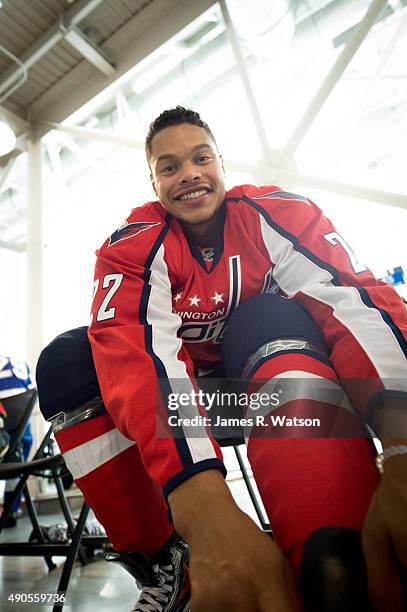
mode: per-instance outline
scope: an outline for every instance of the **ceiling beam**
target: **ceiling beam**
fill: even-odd
[[[63,39],[68,31],[76,26],[105,0],[78,0],[73,6],[63,14],[61,18],[55,23],[21,55],[20,60],[24,65],[25,69],[29,69],[45,55],[51,49]],[[0,94],[7,91],[21,75],[21,68],[16,68],[13,66],[4,72],[0,81]]]
[[[4,106],[0,106],[0,114],[3,114],[5,118],[14,131],[24,131],[29,129],[29,125],[27,121],[23,117],[23,116],[16,113],[10,110]]]
[[[113,77],[116,71],[114,64],[99,47],[92,42],[79,28],[73,28],[66,33],[65,40],[77,51],[107,77]]]
[[[297,185],[305,186],[333,193],[365,200],[372,201],[385,205],[405,209],[407,209],[407,196],[402,194],[375,189],[361,185],[357,185],[310,175],[305,175],[284,169],[265,165],[255,165],[225,160],[225,168],[248,173],[260,178],[263,182],[266,180],[270,181],[270,177],[277,176],[290,181],[290,187]]]
[[[128,138],[99,129],[80,127],[82,126],[69,126],[51,122],[42,122],[49,128],[69,135],[73,137],[91,141],[97,141],[118,146],[123,146],[128,148],[132,148],[140,150],[144,150],[144,143],[136,139]]]
[[[26,244],[24,243],[20,243],[8,242],[1,240],[0,241],[0,248],[2,248],[20,253],[26,251]]]
[[[291,158],[294,153],[314,122],[318,114],[342,76],[351,61],[362,43],[370,31],[379,15],[387,3],[387,0],[373,0],[366,14],[355,29],[353,34],[345,46],[315,95],[311,101],[302,117],[284,146],[283,157],[280,163],[284,164],[283,160]]]
[[[119,79],[128,77],[127,73],[140,62],[216,3],[215,0],[199,0],[192,2],[188,0],[155,0],[107,40],[103,45],[103,50],[116,59],[116,74],[111,77],[106,77],[98,72],[86,61],[82,62],[30,106],[30,118],[35,124],[35,131],[37,138],[42,136],[50,129],[39,121],[61,122],[104,90],[110,85],[118,87],[120,83]]]
[[[250,110],[257,135],[265,159],[270,159],[271,155],[271,149],[267,137],[266,132],[255,94],[251,83],[249,73],[246,66],[244,56],[228,9],[226,0],[219,0],[221,10],[226,29],[238,68],[241,82],[246,95],[247,102]]]
[[[376,202],[386,205],[407,209],[407,196],[400,194],[334,180],[302,174],[288,170],[267,165],[251,164],[243,163],[225,159],[225,165],[228,169],[246,172],[258,177],[261,172],[264,176],[264,181],[268,177],[277,175],[283,179],[290,180],[291,184],[301,185],[343,195]],[[101,130],[74,126],[68,126],[47,122],[48,127],[67,134],[71,136],[93,141],[99,141],[111,144],[140,150],[144,148],[144,143],[136,139],[127,138]]]
[[[381,54],[380,60],[371,79],[370,78],[364,92],[360,97],[360,104],[364,103],[368,96],[373,99],[373,95],[377,86],[380,86],[379,80],[383,78],[383,72],[390,64],[390,60],[391,56],[396,49],[398,40],[402,35],[405,36],[405,31],[407,27],[407,6],[397,12],[393,18],[398,20],[398,25],[386,47]]]
[[[15,157],[11,157],[2,171],[0,175],[0,193],[1,193],[8,177],[11,171],[14,164],[16,158]]]

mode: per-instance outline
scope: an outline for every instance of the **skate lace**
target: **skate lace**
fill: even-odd
[[[158,586],[143,586],[139,599],[132,612],[162,612],[165,610],[164,606],[168,601],[173,590],[174,576],[174,567],[172,564],[164,566],[161,566],[157,564],[152,567],[158,581]]]

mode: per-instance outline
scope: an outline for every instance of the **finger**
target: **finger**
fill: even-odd
[[[368,575],[369,593],[375,608],[376,612],[402,612],[401,603],[401,593],[399,575],[397,566],[391,556],[391,550],[388,542],[384,543],[377,540],[373,540],[365,546]]]
[[[376,611],[379,612],[402,612],[401,601],[401,593],[399,571],[392,552],[390,539],[384,525],[382,525],[374,507],[369,510],[369,512],[362,533],[362,540],[367,566],[369,586],[369,593]]]

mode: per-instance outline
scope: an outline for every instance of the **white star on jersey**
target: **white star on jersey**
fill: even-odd
[[[182,293],[177,293],[174,299],[175,302],[177,303],[182,297]]]
[[[190,301],[190,305],[198,306],[199,301],[203,300],[201,299],[203,298],[198,298],[196,294],[195,294],[193,298],[188,298]]]
[[[223,298],[223,294],[219,294],[215,291],[214,297],[213,295],[210,299],[215,301],[215,304],[217,304],[224,301]]]

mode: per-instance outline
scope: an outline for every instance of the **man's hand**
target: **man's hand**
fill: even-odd
[[[237,507],[220,473],[212,469],[190,478],[171,493],[169,499],[176,528],[187,541],[190,549],[190,574],[192,586],[191,612],[278,612],[296,612],[301,610],[294,580],[288,563],[274,542],[256,526],[254,522]]]
[[[192,612],[199,612],[277,612],[293,612],[300,609],[295,591],[294,580],[287,562],[276,545],[266,534],[262,533],[248,516],[238,510],[231,516],[225,517],[224,525],[217,528],[208,525],[202,530],[201,537],[193,539],[190,546],[191,558],[190,573],[192,588]]]
[[[407,455],[401,455],[390,458],[385,462],[384,471],[381,481],[372,499],[362,532],[363,543],[368,570],[369,582],[369,590],[377,612],[402,612],[400,577],[400,569],[407,577]],[[393,439],[384,441],[385,446],[407,443],[406,440]]]

